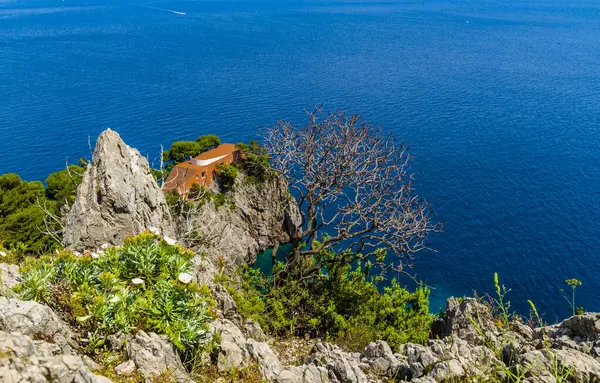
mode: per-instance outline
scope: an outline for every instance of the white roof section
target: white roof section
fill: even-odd
[[[206,166],[218,161],[226,157],[226,155],[225,155],[217,157],[203,160],[199,160],[195,159],[190,160],[191,164],[199,166]]]

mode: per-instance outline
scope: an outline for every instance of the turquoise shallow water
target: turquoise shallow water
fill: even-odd
[[[419,191],[431,202],[439,220],[445,223],[445,232],[431,237],[435,253],[423,254],[414,268],[420,277],[434,287],[432,307],[439,307],[449,294],[461,295],[492,290],[492,274],[497,270],[510,288],[514,307],[526,312],[526,299],[533,299],[550,320],[568,315],[568,308],[558,292],[566,278],[577,277],[585,283],[578,291],[578,300],[589,309],[600,310],[598,269],[600,241],[600,11],[597,1],[515,0],[447,1],[327,1],[250,0],[186,1],[0,0],[0,172],[17,172],[28,179],[40,179],[64,166],[65,160],[90,155],[88,145],[106,126],[118,130],[127,142],[156,161],[161,146],[179,139],[190,139],[205,133],[216,133],[233,142],[255,137],[257,129],[281,119],[303,120],[303,109],[318,103],[359,112],[412,144]]]

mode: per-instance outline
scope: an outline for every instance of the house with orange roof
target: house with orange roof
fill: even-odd
[[[216,177],[216,168],[218,164],[228,165],[239,160],[239,151],[234,144],[225,143],[220,145],[215,148],[203,153],[196,157],[181,163],[177,164],[169,175],[163,186],[164,191],[176,190],[180,196],[187,196],[195,183],[201,186],[207,186],[211,184]]]

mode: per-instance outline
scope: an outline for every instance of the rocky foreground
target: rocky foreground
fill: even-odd
[[[369,344],[362,353],[348,353],[331,343],[317,342],[308,354],[301,355],[302,365],[283,365],[259,326],[255,322],[233,321],[222,317],[211,324],[211,329],[220,339],[219,349],[206,357],[206,362],[215,364],[220,373],[256,364],[267,382],[300,383],[345,382],[360,383],[389,381],[438,382],[460,377],[480,378],[476,381],[502,381],[511,374],[522,374],[525,382],[557,382],[557,375],[570,377],[563,381],[592,382],[600,378],[600,314],[589,313],[572,317],[558,324],[533,329],[519,322],[512,323],[509,328],[498,328],[488,308],[473,298],[464,299],[461,303],[452,297],[448,300],[446,316],[437,323],[439,329],[446,334],[433,334],[440,338],[430,340],[428,345],[406,344],[395,354],[383,340]],[[27,302],[14,298],[0,297],[0,382],[111,382],[106,378],[95,373],[103,368],[81,352],[80,335],[59,318],[50,308],[35,302]],[[105,341],[111,352],[124,355],[124,361],[113,368],[116,374],[125,377],[134,373],[148,381],[160,378],[175,382],[189,382],[193,380],[181,363],[177,353],[167,337],[140,331],[134,335],[111,336]]]
[[[428,345],[405,344],[396,353],[383,341],[371,343],[361,352],[349,353],[330,343],[315,340],[309,352],[286,350],[293,358],[274,347],[275,340],[266,336],[258,324],[240,317],[234,301],[223,287],[214,283],[214,272],[220,267],[225,269],[254,261],[259,251],[290,238],[297,225],[297,215],[285,186],[279,179],[263,185],[242,184],[228,197],[232,205],[220,208],[211,203],[203,205],[194,234],[218,239],[205,241],[195,249],[198,253],[194,278],[199,282],[208,284],[217,302],[217,319],[209,325],[214,338],[219,340],[217,348],[204,356],[202,362],[222,374],[250,366],[257,367],[265,381],[284,383],[353,383],[395,381],[431,382],[450,381],[501,381],[554,382],[563,381],[590,382],[600,380],[600,314],[589,313],[572,317],[558,324],[534,328],[517,321],[499,327],[488,307],[474,298],[448,299],[445,316],[435,321]],[[114,355],[118,363],[103,366],[86,355],[83,337],[76,326],[70,326],[52,308],[36,302],[19,300],[10,290],[21,278],[18,266],[0,263],[0,382],[25,382],[104,383],[112,380],[125,381],[133,376],[146,381],[192,382],[195,378],[185,369],[175,348],[166,336],[142,332],[112,335],[103,340],[109,352]],[[87,170],[75,204],[67,218],[65,233],[66,245],[80,250],[106,243],[117,245],[127,236],[135,234],[151,225],[164,234],[174,233],[180,241],[190,220],[172,219],[164,197],[148,170],[148,163],[136,150],[127,146],[114,131],[107,131],[100,137],[92,163]],[[292,359],[298,363],[284,362]]]

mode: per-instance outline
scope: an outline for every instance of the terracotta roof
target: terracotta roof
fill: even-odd
[[[163,186],[164,189],[175,189],[180,185],[186,183],[190,179],[196,176],[198,169],[197,167],[184,166],[188,163],[183,163],[175,166],[169,175],[165,182]]]

